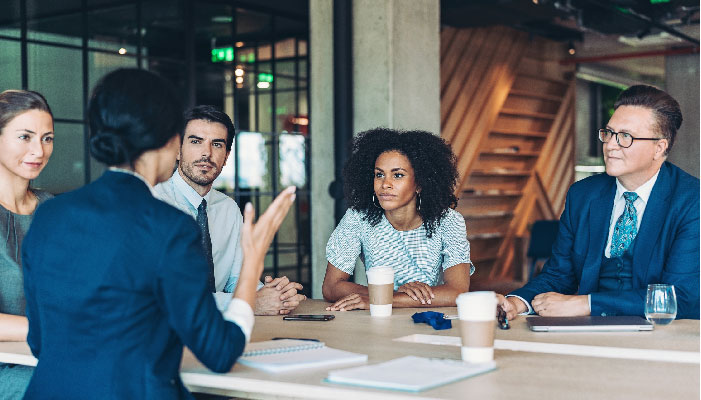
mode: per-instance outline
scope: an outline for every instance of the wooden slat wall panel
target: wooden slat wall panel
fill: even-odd
[[[499,38],[496,34],[489,35],[485,29],[476,29],[472,41],[461,41],[461,52],[455,55],[460,68],[451,75],[441,67],[441,82],[447,82],[441,86],[446,88],[441,93],[441,128],[444,136],[449,140],[454,136],[457,119],[464,115],[465,110],[474,94],[473,92],[482,74],[488,65],[487,60],[491,58],[494,48],[490,46],[482,52],[482,44]]]
[[[475,45],[479,46],[482,40],[482,36],[479,36],[481,32],[477,30],[459,30],[451,28],[447,28],[445,37],[450,37],[450,42],[446,47],[446,52],[441,54],[441,63],[440,67],[442,76],[454,76],[458,67],[462,70],[469,67],[460,63],[464,57],[464,53],[470,48],[464,44],[471,42],[474,37]],[[441,81],[441,94],[445,94],[446,86],[449,81]]]
[[[448,28],[441,31],[440,50],[440,54],[441,60],[445,59],[446,55],[450,53],[450,47],[453,43],[456,34],[463,31],[456,29]]]

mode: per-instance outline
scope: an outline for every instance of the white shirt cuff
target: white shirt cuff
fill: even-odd
[[[223,313],[223,318],[228,321],[232,322],[239,326],[245,335],[246,343],[250,342],[250,338],[254,324],[254,313],[249,304],[241,299],[233,298],[229,303],[226,309]]]
[[[528,311],[520,314],[518,315],[524,315],[533,314],[534,312],[530,304],[526,300],[521,297],[517,295],[508,295],[504,297],[515,297],[519,299],[524,303],[526,304]]]
[[[591,294],[589,294],[588,296],[587,294],[589,307],[590,313],[591,316]]]
[[[212,293],[217,307],[220,312],[224,313],[229,305],[233,297],[233,293],[221,292]]]

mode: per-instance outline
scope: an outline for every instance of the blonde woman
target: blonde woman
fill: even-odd
[[[44,168],[52,153],[54,136],[52,113],[44,97],[36,92],[16,90],[8,90],[0,93],[0,310],[0,341],[26,341],[28,324],[25,314],[25,300],[23,288],[23,274],[21,260],[21,248],[22,242],[38,206],[53,195],[30,187],[30,181],[36,178]],[[4,399],[22,398],[33,371],[32,367],[0,363],[0,397]]]

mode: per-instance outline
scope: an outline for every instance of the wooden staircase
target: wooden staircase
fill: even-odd
[[[441,34],[441,98],[442,136],[449,141],[458,158],[458,168],[461,176],[458,210],[465,217],[471,248],[471,257],[478,270],[473,277],[473,287],[493,288],[505,281],[517,282],[522,279],[521,269],[524,238],[528,233],[529,224],[536,219],[557,219],[564,205],[564,196],[574,177],[574,81],[572,67],[562,67],[558,61],[566,51],[561,44],[537,38],[528,38],[525,33],[502,27],[471,29],[445,29]]]

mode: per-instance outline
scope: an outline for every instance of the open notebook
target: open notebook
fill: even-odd
[[[470,364],[459,360],[406,356],[381,363],[330,371],[326,381],[336,383],[384,389],[416,392],[421,391],[491,371],[497,368],[494,361],[480,364]]]
[[[238,362],[247,366],[275,373],[293,371],[304,369],[333,366],[344,364],[366,362],[369,356],[363,354],[359,354],[327,347],[323,342],[318,342],[289,339],[249,343],[246,347]]]

